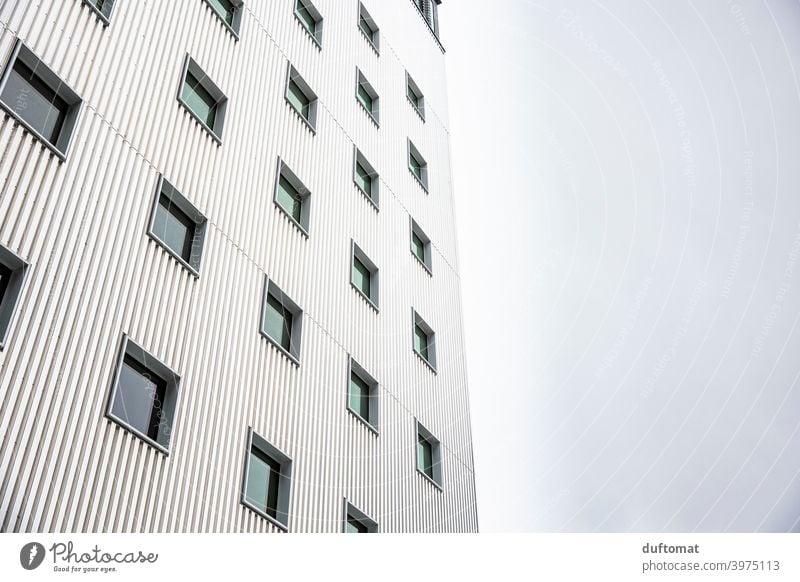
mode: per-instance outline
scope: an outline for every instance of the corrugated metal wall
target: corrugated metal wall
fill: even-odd
[[[358,0],[314,0],[325,21],[321,51],[293,17],[294,0],[248,0],[237,42],[202,0],[118,0],[108,28],[79,0],[0,0],[0,57],[5,64],[17,36],[85,100],[67,161],[62,164],[7,115],[0,115],[0,242],[32,264],[6,348],[0,355],[0,525],[4,531],[272,531],[277,529],[239,503],[248,425],[294,459],[289,531],[341,531],[343,496],[379,523],[381,531],[475,531],[477,520],[448,141],[444,57],[413,5],[406,0],[363,0],[382,30],[379,58],[357,28]],[[123,332],[181,374],[182,380],[169,457],[162,454],[103,417],[115,361]],[[201,275],[197,280],[146,235],[146,223],[160,172],[209,218]],[[300,367],[293,365],[257,333],[265,272],[305,310]],[[230,99],[220,147],[205,133],[176,100],[184,56],[188,52]],[[312,192],[309,238],[303,237],[272,201],[277,157],[281,156]],[[349,353],[380,382],[380,435],[376,436],[345,410]],[[289,59],[321,99],[315,136],[289,108],[282,96]],[[444,491],[438,491],[415,471],[415,417],[443,442]],[[350,238],[380,267],[381,313],[372,310],[349,284]],[[436,330],[438,371],[436,376],[411,352],[411,306]],[[380,212],[376,212],[352,183],[354,143],[381,175]],[[409,213],[433,240],[433,274],[430,278],[409,252]],[[380,94],[380,129],[376,128],[354,98],[357,66]],[[430,194],[421,190],[406,166],[406,137],[410,137],[430,164]],[[427,116],[424,124],[404,97],[406,68],[425,94]]]

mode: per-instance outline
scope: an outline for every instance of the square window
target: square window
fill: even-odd
[[[243,504],[285,531],[288,527],[288,513],[291,479],[292,462],[290,458],[268,442],[251,428],[248,429],[247,452],[241,498]]]
[[[423,475],[440,490],[442,489],[441,448],[440,442],[424,427],[417,420],[416,425],[417,429],[416,450],[416,465],[418,472]]]
[[[352,504],[345,499],[344,508],[343,533],[376,533],[378,530],[378,524],[374,520],[370,518],[363,512],[358,509]]]
[[[158,183],[151,213],[148,229],[148,234],[182,265],[194,275],[199,276],[206,231],[207,219],[173,186],[161,176]]]
[[[290,64],[288,68],[286,92],[285,97],[287,101],[312,131],[316,132],[317,106],[318,100],[316,95],[295,68]]]
[[[229,31],[233,34],[234,38],[238,40],[241,24],[241,19],[244,7],[242,0],[204,0]]]
[[[412,309],[412,332],[413,350],[431,369],[435,374],[436,370],[436,355],[435,334],[431,327],[422,319],[416,311]]]
[[[301,232],[304,236],[308,237],[310,213],[310,201],[311,193],[287,165],[280,158],[278,162],[277,177],[275,187],[274,201],[276,205]]]
[[[0,81],[0,106],[34,136],[38,139],[61,160],[65,160],[72,136],[74,134],[81,105],[81,100],[62,80],[18,39]]]
[[[5,247],[0,244],[0,351],[4,349],[6,342],[21,295],[28,269],[28,264]]]
[[[355,154],[354,167],[354,182],[359,189],[375,207],[377,211],[379,207],[379,197],[380,183],[379,176],[374,167],[370,164],[356,146],[354,149]]]
[[[377,311],[379,303],[379,271],[375,263],[371,261],[358,245],[351,241],[351,284],[368,303]]]
[[[376,125],[379,125],[379,98],[376,91],[366,79],[361,71],[357,69],[357,73],[356,96],[358,101],[367,112]]]
[[[407,97],[414,109],[424,122],[425,120],[425,106],[423,93],[421,91],[410,75],[406,72]]]
[[[84,0],[84,3],[89,6],[102,22],[105,27],[110,23],[111,14],[114,8],[115,0]]]
[[[295,15],[307,32],[308,32],[319,48],[321,48],[323,23],[323,17],[312,3],[308,0],[296,0],[295,5]]]
[[[408,143],[408,163],[409,169],[416,179],[426,192],[428,192],[428,168],[427,163],[420,153],[409,138]]]
[[[431,243],[429,238],[414,220],[410,218],[410,230],[411,252],[429,274],[432,274],[432,256]]]
[[[187,53],[181,78],[181,87],[177,99],[196,120],[212,137],[216,142],[221,143],[223,129],[228,99],[203,71],[195,61]]]
[[[160,451],[168,454],[173,429],[180,377],[171,369],[131,340],[127,335],[123,338],[106,413],[107,417]]]
[[[363,4],[364,3],[359,3],[359,28],[365,37],[369,42],[371,47],[379,54],[380,46],[380,35],[379,28]]]
[[[347,406],[348,410],[369,427],[373,432],[378,433],[379,400],[379,389],[378,382],[353,359],[349,357],[349,372]]]
[[[260,332],[264,337],[295,364],[299,366],[300,356],[302,321],[302,309],[267,277],[265,277],[264,291]]]

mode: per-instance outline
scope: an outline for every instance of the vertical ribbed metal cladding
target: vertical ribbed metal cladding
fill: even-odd
[[[0,0],[0,59],[4,67],[18,37],[84,100],[66,162],[61,162],[7,114],[0,115],[0,243],[31,264],[0,364],[0,527],[1,531],[274,532],[281,529],[240,503],[249,426],[292,460],[288,531],[341,532],[344,497],[377,522],[382,532],[478,530],[452,188],[443,54],[413,6],[404,0],[362,0],[381,30],[380,56],[358,30],[358,0],[314,0],[325,21],[321,50],[294,16],[294,0],[246,0],[238,41],[203,0],[148,2],[118,0],[107,28],[81,0]],[[125,334],[181,376],[168,456],[105,417],[117,358]],[[147,221],[161,174],[209,219],[199,278],[193,276],[147,234]],[[229,99],[219,145],[177,101],[183,62],[188,53]],[[303,309],[300,365],[292,362],[259,334],[265,275]],[[311,191],[308,237],[304,236],[273,201],[279,157]],[[378,381],[380,414],[377,434],[346,409],[350,356]],[[350,284],[352,239],[380,270],[380,307],[376,311]],[[416,471],[416,419],[441,441],[443,485],[440,490]],[[319,96],[316,127],[313,133],[284,99],[289,62]],[[437,367],[434,373],[412,350],[411,307],[435,330]],[[380,209],[371,205],[353,182],[354,144],[380,175]],[[428,274],[410,252],[409,217],[413,217],[433,242],[433,275]],[[380,126],[376,125],[355,99],[356,66],[379,94]],[[406,144],[409,137],[428,162],[429,186],[426,193],[408,169]],[[424,123],[406,99],[405,71],[409,71],[426,97]]]

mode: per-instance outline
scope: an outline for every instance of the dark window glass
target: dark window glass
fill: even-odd
[[[360,163],[356,162],[356,180],[358,185],[368,196],[372,197],[372,177],[368,171]]]
[[[315,19],[306,6],[300,1],[298,1],[297,6],[297,13],[304,25],[312,35],[312,36],[316,35],[316,31],[317,23]]]
[[[417,234],[412,232],[412,248],[415,255],[425,264],[425,244],[422,240]]]
[[[216,101],[212,95],[201,85],[201,83],[191,72],[187,71],[182,95],[182,99],[191,110],[208,128],[213,129],[216,116]]]
[[[232,26],[236,8],[233,3],[228,0],[208,0],[208,1],[219,15],[227,24]]]
[[[265,318],[265,333],[286,350],[290,352],[293,317],[291,312],[285,308],[275,296],[271,294],[268,294]]]
[[[170,198],[161,193],[152,230],[155,235],[177,254],[187,262],[191,260],[191,249],[196,223],[172,202]]]
[[[248,473],[246,489],[246,501],[273,518],[277,518],[278,497],[280,482],[280,464],[256,447],[251,447],[248,464]]]
[[[368,297],[371,297],[371,271],[356,257],[354,257],[352,278],[354,284],[362,293]]]
[[[367,526],[348,514],[347,520],[346,533],[368,533],[368,529]]]
[[[300,87],[294,80],[290,80],[289,84],[288,97],[290,102],[301,114],[304,118],[308,120],[310,107],[310,101]]]
[[[277,194],[277,201],[282,208],[299,223],[301,220],[302,198],[296,188],[284,176],[280,176]]]
[[[427,334],[419,325],[415,325],[414,330],[414,345],[415,349],[421,356],[427,360],[429,359],[428,351],[428,347],[429,339]]]
[[[422,179],[422,165],[420,161],[415,157],[413,153],[409,155],[410,161],[410,166],[415,176],[421,181]]]
[[[411,86],[410,83],[407,87],[407,93],[408,97],[416,109],[420,109],[419,97]]]
[[[374,42],[374,32],[371,27],[369,23],[365,17],[364,14],[360,14],[359,20],[359,24],[362,30],[366,35],[370,41]]]
[[[124,357],[112,408],[112,413],[125,423],[155,441],[164,444],[168,441],[170,429],[168,425],[169,420],[163,412],[166,389],[166,381],[151,372],[129,355]]]
[[[418,434],[418,469],[433,480],[433,452],[431,443],[427,441],[424,437]]]
[[[11,270],[4,266],[0,264],[0,306],[2,305],[5,295],[11,276]]]
[[[349,401],[351,409],[368,422],[370,421],[369,408],[370,389],[369,385],[356,374],[351,372],[350,391],[350,396]]]
[[[357,92],[359,100],[370,113],[374,113],[373,106],[374,108],[374,102],[372,97],[367,90],[363,84],[359,83]]]
[[[24,121],[44,138],[52,144],[56,144],[69,108],[66,102],[58,96],[54,90],[40,79],[33,71],[18,58],[14,64],[0,98]]]

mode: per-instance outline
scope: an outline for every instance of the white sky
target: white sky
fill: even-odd
[[[795,0],[538,0],[444,0],[440,15],[447,54],[451,130],[481,530],[489,531],[800,531],[800,175],[800,4]]]

